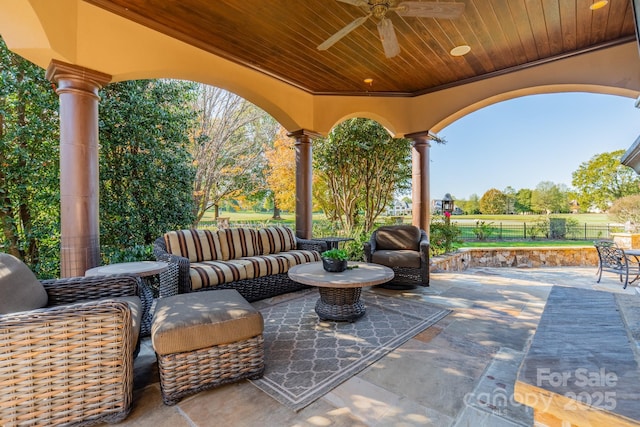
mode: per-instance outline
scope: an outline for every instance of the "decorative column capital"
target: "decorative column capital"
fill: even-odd
[[[46,73],[46,78],[58,85],[57,92],[68,90],[80,90],[98,96],[98,90],[111,82],[112,76],[107,74],[79,66],[62,62],[55,59],[51,61]]]
[[[309,142],[313,139],[321,137],[322,135],[316,132],[303,129],[298,130],[287,133],[287,137],[292,137],[296,139],[296,143],[300,143]]]
[[[430,142],[431,138],[429,131],[420,131],[422,132],[417,132],[405,135],[405,137],[413,140],[412,144],[414,147],[423,145],[422,146],[426,145],[427,147],[431,146]]]

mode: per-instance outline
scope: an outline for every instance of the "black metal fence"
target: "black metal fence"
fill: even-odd
[[[552,239],[561,240],[588,240],[611,239],[611,233],[623,232],[623,226],[616,224],[597,224],[579,223],[575,221],[558,219],[551,219],[546,221],[522,223],[514,222],[494,222],[488,221],[464,222],[452,221],[461,232],[460,238],[465,241],[483,241]],[[279,226],[286,225],[292,227],[293,225],[284,221],[270,221],[234,221],[231,225],[235,227],[247,227],[256,228],[268,226]],[[198,228],[220,228],[222,224],[218,221],[201,221]],[[318,234],[314,229],[314,235],[322,235],[323,233]],[[337,235],[335,231],[330,235]]]
[[[605,224],[548,223],[544,224],[530,223],[479,222],[474,224],[454,223],[461,230],[461,239],[467,241],[490,240],[508,240],[547,239],[570,240],[589,240],[608,239],[612,238],[611,233],[624,231],[619,225]]]

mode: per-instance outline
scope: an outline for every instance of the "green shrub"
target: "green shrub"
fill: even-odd
[[[472,230],[474,234],[479,241],[484,241],[488,239],[492,235],[494,230],[492,226],[494,223],[487,223],[481,220],[476,221],[476,225]]]
[[[153,253],[153,245],[137,245],[125,248],[121,248],[113,246],[107,246],[103,245],[101,248],[102,265],[126,262],[146,261],[155,260]]]
[[[450,252],[462,243],[461,237],[461,230],[454,224],[448,224],[440,217],[433,217],[430,226],[430,251],[431,255],[438,255]]]

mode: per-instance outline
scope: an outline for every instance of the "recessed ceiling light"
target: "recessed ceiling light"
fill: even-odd
[[[461,46],[457,46],[452,49],[451,48],[450,54],[453,56],[462,56],[470,52],[471,48],[470,46],[466,45],[459,45]]]
[[[591,10],[596,10],[601,8],[607,5],[608,4],[608,0],[597,0],[599,1],[595,1],[590,7]]]

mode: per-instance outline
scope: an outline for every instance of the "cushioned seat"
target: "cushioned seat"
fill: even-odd
[[[157,355],[163,401],[172,406],[185,396],[206,389],[247,378],[259,378],[264,370],[263,337],[263,317],[235,290],[218,290],[209,292],[182,294],[158,300],[153,320],[151,334],[152,344]]]

